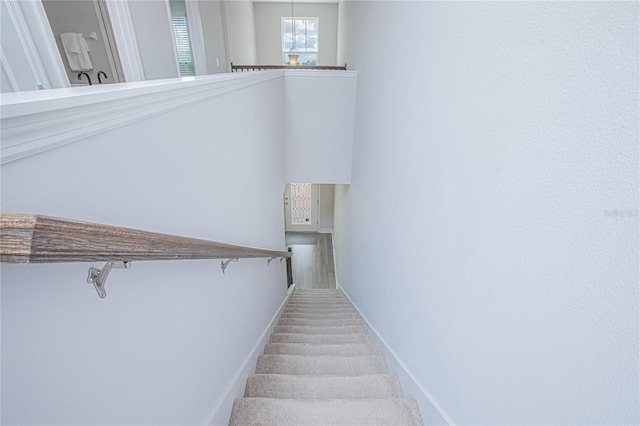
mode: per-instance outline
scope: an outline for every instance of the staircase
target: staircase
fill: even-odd
[[[235,401],[229,425],[422,425],[421,418],[416,401],[403,399],[399,379],[389,373],[385,359],[379,356],[365,333],[354,309],[340,290],[307,290],[295,289],[265,349],[258,360],[255,374],[248,378],[244,398]]]

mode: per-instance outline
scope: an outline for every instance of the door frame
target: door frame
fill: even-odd
[[[2,0],[9,18],[19,40],[32,73],[38,89],[42,90],[56,88],[70,87],[69,81],[57,48],[44,7],[41,2],[21,2],[17,0]],[[12,90],[16,91],[25,90],[20,87],[19,81],[12,70],[10,60],[2,53],[2,67],[6,74],[15,77],[9,82]]]

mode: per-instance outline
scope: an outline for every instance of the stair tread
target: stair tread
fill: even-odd
[[[361,322],[354,318],[343,318],[339,319],[325,318],[281,318],[278,322],[279,326],[287,325],[310,326],[360,326]]]
[[[338,356],[311,356],[307,355],[267,354],[258,357],[255,373],[274,374],[321,375],[333,375],[354,376],[372,374],[385,374],[389,373],[385,358],[378,355]]]
[[[355,399],[378,398],[402,398],[402,393],[399,380],[396,376],[389,374],[379,374],[356,376],[291,375],[280,374],[256,374],[249,376],[244,397],[262,397],[300,399]]]
[[[346,315],[350,314],[355,316],[356,312],[352,309],[334,310],[322,310],[312,309],[314,310],[306,309],[285,309],[281,312],[288,315],[293,314],[297,314],[303,316],[310,317],[314,316],[319,317],[329,317],[342,315]]]
[[[292,308],[290,307],[300,308],[347,308],[351,309],[353,306],[347,303],[325,302],[301,303],[303,302],[289,302],[286,307]]]
[[[375,347],[370,343],[354,343],[332,344],[296,343],[268,343],[265,347],[264,354],[282,354],[305,355],[314,355],[318,356],[327,355],[373,355],[377,354]]]
[[[270,338],[270,343],[326,343],[330,344],[359,343],[369,343],[370,341],[368,336],[362,333],[346,334],[311,334],[289,333],[273,333]]]
[[[303,306],[299,305],[287,305],[283,311],[296,311],[317,312],[315,311],[324,312],[331,312],[335,311],[339,312],[342,311],[355,312],[352,306],[348,305],[341,306],[335,305],[305,305]]]
[[[326,313],[318,312],[313,313],[289,312],[283,312],[280,318],[294,318],[323,319],[321,318],[334,319],[345,318],[358,319],[355,312]]]
[[[295,333],[318,334],[346,334],[363,333],[364,329],[361,325],[351,326],[353,325],[345,326],[313,326],[291,325],[279,325],[275,327],[274,333]]]
[[[374,425],[421,425],[421,420],[415,416],[415,401],[397,398],[353,400],[341,399],[314,400],[296,399],[259,398],[244,398],[235,401],[231,418],[229,424],[233,426],[240,425]]]
[[[316,298],[310,297],[305,298],[299,297],[293,297],[289,299],[289,303],[310,304],[324,303],[341,304],[350,304],[348,299],[339,297],[322,297],[324,298],[314,297]]]

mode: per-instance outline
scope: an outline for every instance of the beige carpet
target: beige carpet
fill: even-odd
[[[404,399],[398,378],[390,374],[385,359],[379,355],[366,334],[352,306],[339,290],[310,290],[296,289],[285,308],[276,328],[257,363],[256,372],[248,378],[244,398],[235,401],[229,424],[234,426],[255,425],[423,425],[416,401]]]

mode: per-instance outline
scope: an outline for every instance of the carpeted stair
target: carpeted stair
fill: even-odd
[[[234,426],[255,425],[423,425],[416,401],[403,399],[398,377],[390,374],[385,359],[378,355],[366,334],[352,306],[340,290],[308,290],[296,289],[284,309],[278,324],[257,363],[256,372],[248,378],[244,398],[235,401],[229,424]]]

